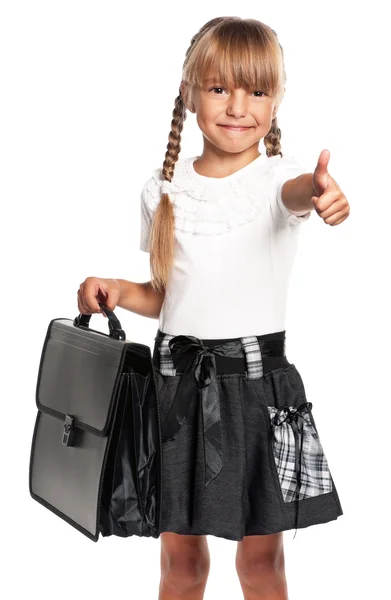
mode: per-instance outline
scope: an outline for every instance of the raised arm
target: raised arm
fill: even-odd
[[[311,198],[316,195],[316,193],[313,187],[313,173],[305,173],[295,178],[287,180],[284,184],[281,190],[281,198],[284,204],[289,210],[298,212],[305,211],[309,211],[314,209],[314,205]]]

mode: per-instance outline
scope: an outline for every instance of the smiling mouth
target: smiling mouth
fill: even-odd
[[[250,127],[248,126],[238,126],[222,125],[218,125],[220,126],[227,129],[237,131],[244,131],[250,129]]]

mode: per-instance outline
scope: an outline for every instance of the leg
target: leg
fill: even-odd
[[[235,564],[244,596],[244,600],[288,600],[287,588],[284,565],[283,532],[274,534],[264,535],[245,536],[242,541],[238,542]]]
[[[170,532],[160,533],[161,543],[161,576],[158,600],[199,600],[203,599],[210,567],[210,556],[206,536],[196,535],[182,535]]]

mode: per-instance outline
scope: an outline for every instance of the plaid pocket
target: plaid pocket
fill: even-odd
[[[332,480],[326,457],[323,450],[318,434],[313,424],[312,411],[312,403],[304,402],[297,407],[287,406],[279,408],[267,405],[272,429],[272,443],[274,460],[277,470],[284,501],[289,502],[299,498],[299,500],[324,494],[332,491]]]

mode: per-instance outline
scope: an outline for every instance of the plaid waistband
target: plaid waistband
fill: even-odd
[[[181,375],[176,394],[162,427],[162,443],[175,440],[181,425],[188,415],[193,395],[200,397],[200,405],[203,412],[203,431],[205,462],[205,487],[221,472],[222,462],[220,407],[216,371],[216,356],[223,356],[226,360],[245,357],[247,369],[247,379],[258,379],[263,377],[263,357],[273,355],[285,356],[285,331],[257,336],[249,336],[219,340],[202,340],[192,335],[170,335],[157,330],[155,354],[158,348],[160,358],[159,369],[161,374],[170,376]]]

